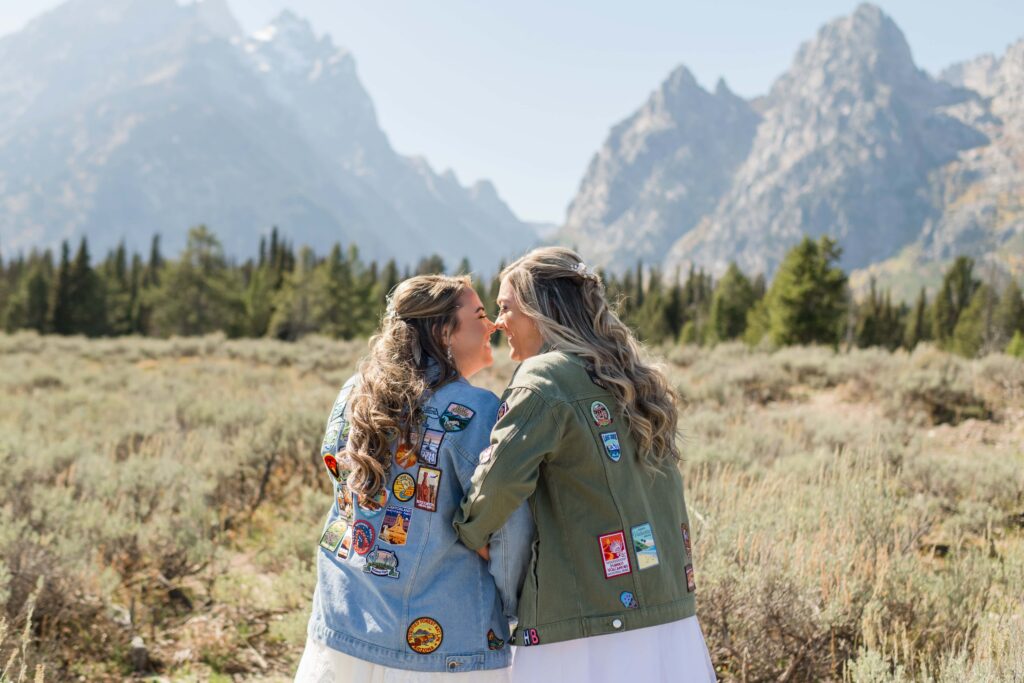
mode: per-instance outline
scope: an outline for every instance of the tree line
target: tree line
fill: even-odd
[[[216,236],[203,225],[189,231],[186,247],[177,260],[164,258],[157,235],[146,258],[137,252],[129,256],[123,243],[94,265],[84,237],[73,254],[65,240],[56,259],[50,249],[0,262],[0,323],[7,332],[28,328],[43,333],[92,336],[147,335],[197,335],[220,331],[232,337],[265,337],[292,341],[312,332],[347,339],[370,335],[377,326],[389,291],[401,280],[420,273],[472,273],[465,259],[449,272],[441,256],[424,257],[414,268],[362,260],[356,247],[335,244],[327,255],[319,255],[307,246],[297,250],[275,230],[261,240],[257,256],[239,264],[228,260]],[[1024,357],[1024,303],[1019,285],[1012,277],[1003,287],[977,278],[973,260],[959,256],[946,271],[940,287],[930,299],[923,287],[913,305],[893,302],[890,291],[879,291],[872,280],[868,293],[858,301],[852,295],[846,274],[837,266],[841,252],[834,239],[804,239],[787,253],[771,283],[762,275],[751,277],[734,264],[717,280],[701,269],[667,275],[642,263],[622,274],[600,273],[622,318],[647,342],[711,345],[732,340],[780,345],[803,344],[911,349],[923,341],[971,357],[999,350]],[[473,278],[474,285],[493,317],[498,284],[497,275]]]

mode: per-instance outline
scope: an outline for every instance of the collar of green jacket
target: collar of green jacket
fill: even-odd
[[[517,645],[534,645],[651,626],[690,617],[695,613],[695,589],[689,526],[681,475],[673,462],[654,475],[640,464],[634,441],[614,396],[592,379],[583,360],[566,352],[546,351],[523,362],[502,397],[496,425],[454,524],[461,540],[471,549],[482,547],[523,499],[528,500],[536,525],[530,563],[519,603],[519,623],[513,639]]]

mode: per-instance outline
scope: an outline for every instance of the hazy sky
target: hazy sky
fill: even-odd
[[[318,33],[327,33],[354,53],[362,80],[374,100],[382,126],[399,152],[425,156],[439,171],[450,166],[464,183],[489,177],[520,218],[560,222],[590,159],[602,143],[610,127],[637,109],[674,67],[685,63],[705,87],[712,88],[720,75],[740,95],[753,96],[766,92],[774,78],[787,68],[800,43],[812,37],[822,23],[853,11],[857,3],[832,0],[729,1],[609,0],[457,0],[372,2],[348,0],[227,0],[246,31],[256,30],[286,7],[309,19]],[[1024,0],[889,0],[878,3],[905,32],[917,64],[933,73],[950,64],[986,52],[1001,53],[1007,45],[1024,35]],[[0,35],[16,30],[38,13],[60,3],[53,0],[0,0]]]

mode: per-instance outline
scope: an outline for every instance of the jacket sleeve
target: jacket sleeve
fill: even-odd
[[[501,528],[491,536],[489,547],[490,556],[489,571],[494,579],[501,598],[505,616],[512,620],[518,615],[518,599],[528,567],[535,527],[528,503],[524,501],[512,514]]]
[[[507,391],[503,398],[507,408],[492,430],[490,449],[481,454],[481,461],[473,475],[471,487],[455,517],[453,524],[460,539],[467,547],[476,550],[488,544],[491,536],[535,490],[540,466],[556,449],[561,439],[564,406],[552,406],[535,390],[528,388],[514,388]]]

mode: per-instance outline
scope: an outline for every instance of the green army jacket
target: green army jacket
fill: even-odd
[[[472,549],[482,548],[523,500],[527,499],[536,524],[531,560],[519,601],[519,620],[512,642],[517,645],[537,645],[652,626],[686,618],[696,613],[689,523],[680,472],[674,462],[666,463],[661,473],[653,474],[640,465],[635,444],[612,394],[593,381],[583,360],[571,354],[551,350],[522,362],[502,398],[489,449],[484,451],[454,525],[462,542]]]

